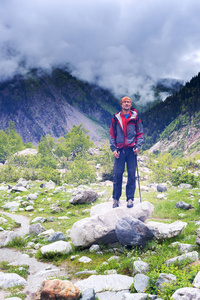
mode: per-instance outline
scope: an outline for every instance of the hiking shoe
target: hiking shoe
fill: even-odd
[[[115,199],[113,199],[113,208],[119,207],[119,201]]]
[[[131,199],[130,198],[127,202],[127,208],[132,208],[133,206],[133,200]]]

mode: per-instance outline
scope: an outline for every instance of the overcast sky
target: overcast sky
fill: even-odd
[[[28,68],[39,67],[50,69],[55,66],[69,64],[72,70],[73,75],[90,82],[98,82],[100,86],[111,89],[117,97],[123,95],[132,95],[138,91],[142,95],[143,101],[147,101],[151,96],[148,91],[153,82],[160,78],[173,78],[188,81],[200,71],[200,0],[194,0],[0,0],[0,79],[4,80],[19,72],[25,72]]]

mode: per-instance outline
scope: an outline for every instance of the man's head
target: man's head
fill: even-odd
[[[130,103],[132,107],[132,102],[130,98],[126,96],[122,98],[120,102],[121,107],[123,106],[121,105],[125,102],[130,102]]]
[[[123,97],[120,102],[122,110],[123,113],[125,114],[129,114],[130,112],[130,110],[132,106],[132,102],[130,98],[128,97]]]

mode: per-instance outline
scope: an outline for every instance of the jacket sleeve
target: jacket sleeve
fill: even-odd
[[[143,143],[143,126],[140,119],[138,119],[136,126],[136,136],[135,141],[138,149],[140,150],[141,147]]]
[[[114,152],[116,150],[115,137],[115,128],[116,124],[114,123],[116,123],[114,119],[112,118],[111,122],[110,131],[110,149]]]

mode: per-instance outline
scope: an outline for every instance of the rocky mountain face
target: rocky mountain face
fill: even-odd
[[[175,155],[180,154],[188,155],[200,153],[200,145],[199,140],[200,134],[199,130],[200,126],[200,73],[182,87],[180,91],[169,97],[164,101],[155,105],[143,113],[141,117],[144,125],[145,139],[144,149],[150,149],[155,152],[161,151],[168,151]]]
[[[36,144],[40,141],[41,136],[48,134],[56,138],[63,136],[72,128],[73,124],[78,125],[82,123],[84,127],[88,130],[91,138],[94,142],[98,142],[108,134],[108,129],[112,115],[115,111],[119,110],[119,103],[109,92],[99,88],[99,87],[78,81],[67,72],[56,68],[51,74],[39,74],[39,70],[32,70],[26,77],[16,76],[13,80],[0,85],[0,128],[4,131],[10,121],[14,121],[16,129],[22,138],[24,142],[32,142]]]

